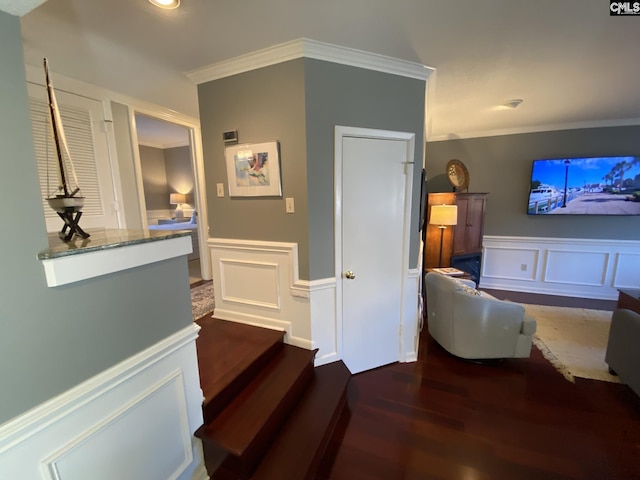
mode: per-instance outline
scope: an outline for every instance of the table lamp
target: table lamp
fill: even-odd
[[[181,205],[186,203],[186,195],[179,193],[171,193],[169,203],[177,205],[175,212],[175,218],[183,218],[184,214]]]

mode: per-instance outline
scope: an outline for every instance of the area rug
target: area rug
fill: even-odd
[[[193,319],[196,320],[213,312],[215,305],[213,282],[209,281],[204,283],[201,285],[191,288],[191,295]]]
[[[524,304],[527,313],[537,320],[537,330],[532,341],[543,354],[568,381],[575,382],[575,377],[620,383],[619,377],[609,374],[608,367],[604,361],[611,321],[612,312],[599,310],[563,307],[558,307]]]

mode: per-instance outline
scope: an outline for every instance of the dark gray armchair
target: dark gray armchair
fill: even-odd
[[[611,371],[618,375],[622,382],[628,385],[636,394],[640,395],[640,314],[624,309],[616,309],[613,314],[607,349],[605,357],[605,361]]]

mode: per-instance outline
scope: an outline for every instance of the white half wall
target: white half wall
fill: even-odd
[[[410,362],[417,361],[419,340],[419,327],[420,275],[420,268],[409,270],[403,289],[403,299],[401,323],[401,344],[399,361],[404,362]]]
[[[484,250],[482,270],[480,284],[483,288],[577,297],[617,300],[617,288],[640,288],[640,241],[523,237],[484,236],[483,246]]]
[[[312,348],[319,348],[315,361],[316,366],[327,364],[341,359],[341,349],[339,339],[339,326],[337,322],[336,303],[336,278],[330,278],[309,282],[310,304],[310,317],[312,337]]]
[[[199,327],[193,324],[149,348],[16,418],[0,427],[0,478],[27,480],[80,480],[93,479],[182,480],[209,479],[204,466],[201,441],[193,436],[193,432],[203,423],[201,406],[203,397],[200,389],[195,342]]]
[[[285,342],[303,348],[312,349],[310,310],[310,283],[298,280],[298,255],[297,244],[293,243],[211,238],[208,242],[210,253],[215,299],[216,299],[215,314],[216,318],[285,331]]]
[[[285,331],[285,342],[299,347],[318,350],[315,361],[316,367],[342,359],[342,326],[338,322],[336,293],[337,283],[335,277],[311,281],[300,280],[298,274],[298,257],[297,244],[293,243],[213,238],[208,241],[212,263],[213,280],[216,303],[214,314],[216,318]],[[415,361],[417,357],[418,315],[418,291],[419,269],[410,270],[403,290],[404,294],[401,316],[401,343],[398,360],[402,362]]]

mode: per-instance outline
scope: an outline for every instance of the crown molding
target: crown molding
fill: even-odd
[[[426,141],[431,142],[489,137],[534,133],[595,128],[634,126],[640,126],[640,118],[625,119],[599,120],[580,122],[573,122],[535,126],[509,128],[481,131],[460,132],[440,135],[427,135]]]
[[[15,16],[22,17],[42,4],[46,2],[46,0],[0,0],[0,10]]]
[[[310,58],[411,78],[422,80],[426,80],[435,69],[421,64],[373,53],[302,38],[274,46],[213,64],[196,70],[185,72],[185,75],[197,84],[219,79],[299,58]]]

